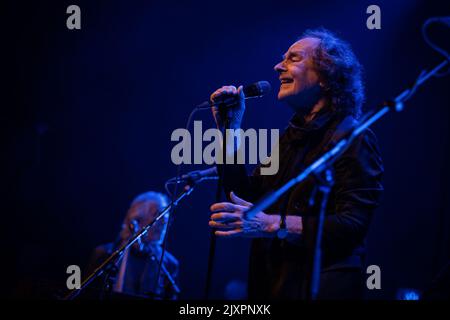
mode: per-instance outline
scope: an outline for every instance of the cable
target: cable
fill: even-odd
[[[438,23],[448,24],[449,17],[434,17],[426,20],[424,24],[422,26],[422,34],[425,41],[431,48],[442,55],[450,62],[450,56],[448,52],[431,41],[428,35],[427,30],[430,25],[437,22]],[[433,76],[439,77],[442,77],[447,75],[450,74],[450,67],[448,70],[442,73],[438,73]]]
[[[163,261],[166,250],[166,245],[169,232],[170,228],[172,224],[175,210],[174,206],[170,211],[166,230],[163,241],[162,248],[161,256],[158,264],[158,268],[157,275],[155,281],[156,283],[154,288],[158,288],[160,275]],[[174,183],[173,178],[166,181],[165,186],[166,192],[170,195],[172,203],[174,201],[178,191],[178,182],[180,181],[182,164],[177,165],[177,171]],[[201,106],[203,105],[197,105],[191,112],[188,118],[185,129],[188,130],[192,121],[193,117],[195,113],[201,110],[207,109]],[[175,184],[174,193],[170,192],[169,185],[171,184]]]
[[[448,24],[447,20],[450,20],[450,17],[434,17],[426,20],[421,29],[423,37],[425,41],[431,48],[445,57],[448,62],[450,62],[450,55],[443,49],[432,42],[429,37],[427,32],[428,26],[434,23],[441,23]],[[424,68],[421,72],[415,81],[406,94],[406,95],[401,97],[396,103],[404,103],[413,96],[417,89],[429,76],[428,72]],[[450,67],[448,70],[442,73],[436,73],[432,76],[438,77],[442,77],[450,74]]]

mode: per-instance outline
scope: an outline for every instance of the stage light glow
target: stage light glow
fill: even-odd
[[[397,300],[406,300],[410,301],[419,300],[420,298],[420,293],[418,290],[409,288],[402,288],[397,290]]]

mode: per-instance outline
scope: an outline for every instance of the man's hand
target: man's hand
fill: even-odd
[[[230,119],[230,126],[232,129],[236,129],[240,128],[244,112],[245,112],[245,97],[242,85],[238,88],[231,86],[223,86],[210,95],[211,103],[217,104],[212,107],[212,111],[216,124],[219,129],[223,128],[224,124],[224,119],[228,110]],[[231,100],[232,105],[227,107],[220,107],[220,102]]]
[[[231,191],[230,196],[233,203],[227,202],[215,203],[210,208],[212,214],[208,225],[218,230],[214,232],[217,236],[232,237],[250,237],[254,238],[263,237],[275,237],[279,227],[280,217],[279,215],[268,215],[263,212],[256,213],[256,216],[249,220],[245,220],[243,212],[250,208],[253,204],[246,201],[240,198]]]

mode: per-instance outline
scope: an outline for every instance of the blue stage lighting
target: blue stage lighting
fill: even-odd
[[[401,288],[397,290],[397,300],[419,300],[420,298],[420,293],[418,290],[409,288]]]

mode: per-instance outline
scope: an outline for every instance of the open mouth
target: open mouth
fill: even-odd
[[[289,78],[282,78],[280,79],[281,85],[282,85],[286,84],[294,82],[293,81],[293,79]]]

